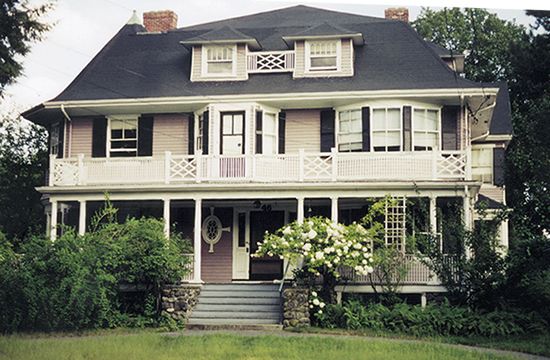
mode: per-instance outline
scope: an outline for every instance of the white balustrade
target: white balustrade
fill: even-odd
[[[169,184],[187,182],[241,182],[246,181],[279,183],[284,182],[370,181],[395,180],[409,181],[414,180],[461,180],[468,179],[469,173],[468,157],[466,152],[460,151],[428,152],[365,152],[339,153],[335,151],[328,153],[308,153],[299,150],[299,153],[267,155],[260,154],[246,155],[176,155],[166,152],[163,156],[111,158],[89,158],[81,155],[75,158],[50,159],[50,169],[49,186],[140,184]]]
[[[194,254],[184,254],[183,256],[185,260],[184,259],[185,262],[184,267],[187,273],[183,276],[182,281],[188,282],[193,280],[194,278]]]
[[[266,73],[289,72],[293,71],[295,64],[295,55],[294,51],[271,51],[267,52],[253,52],[248,54],[247,61],[247,69],[249,73]]]

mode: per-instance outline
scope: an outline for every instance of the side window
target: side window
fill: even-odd
[[[60,127],[59,123],[58,123],[51,125],[50,134],[50,155],[57,155],[59,150],[60,142]]]
[[[340,40],[331,40],[329,41],[320,41],[306,42],[307,68],[308,71],[338,71]]]
[[[206,75],[233,75],[234,70],[234,66],[235,50],[234,46],[206,46],[204,49],[203,55],[206,59],[204,73]]]
[[[401,110],[400,108],[380,108],[372,110],[371,126],[372,132],[372,146],[374,151],[379,151],[383,152],[388,151],[401,151],[402,147]]]
[[[198,116],[196,132],[196,148],[197,152],[198,152],[202,151],[203,138],[203,132],[204,120],[203,122],[204,117],[202,113],[201,115]]]
[[[109,153],[110,157],[128,157],[137,156],[138,131],[137,130],[137,119],[127,118],[129,119],[110,119],[110,130]]]
[[[339,111],[338,144],[338,149],[340,152],[351,151],[361,151],[363,146],[362,129],[362,113],[359,109],[357,110]]]
[[[472,178],[477,181],[480,181],[484,183],[493,184],[493,147],[481,147],[479,148],[472,148]]]
[[[277,123],[277,116],[273,113],[269,113],[265,112],[263,116],[263,124],[262,137],[263,135],[262,144],[262,153],[271,155],[277,153],[277,148],[278,144],[277,139],[278,128]]]
[[[419,109],[415,108],[413,114],[413,149],[416,151],[430,151],[439,149],[440,135],[440,121],[439,110],[427,109]]]

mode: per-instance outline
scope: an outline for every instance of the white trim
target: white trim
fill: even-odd
[[[512,134],[507,134],[493,135],[489,134],[483,141],[510,141],[512,138]]]
[[[427,106],[419,107],[421,106],[403,105],[406,106],[411,106],[411,151],[423,152],[424,151],[441,151],[443,143],[442,142],[442,106]],[[438,148],[430,150],[415,150],[415,118],[414,114],[415,110],[433,111],[437,111],[437,122],[438,120],[437,126]],[[433,131],[430,133],[434,133]]]

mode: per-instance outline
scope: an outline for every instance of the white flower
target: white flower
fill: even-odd
[[[303,245],[302,249],[307,252],[311,250],[312,245],[309,243],[307,243]]]
[[[319,306],[320,305],[320,301],[316,298],[311,302],[316,306]]]
[[[290,227],[288,226],[283,230],[283,234],[286,235],[288,235],[292,233],[292,231]]]
[[[362,247],[360,243],[355,243],[353,246],[353,248],[358,250],[362,248],[360,247]]]
[[[320,260],[324,258],[324,253],[320,251],[319,251],[315,253],[315,258],[318,260]]]
[[[367,260],[363,259],[362,262],[362,264],[366,265],[368,263]]]
[[[317,293],[314,291],[312,291],[311,294],[313,297],[317,297]]]
[[[322,314],[322,310],[319,310],[318,313],[321,314]]]
[[[325,307],[325,303],[323,302],[322,301],[319,305],[319,306],[321,309]]]

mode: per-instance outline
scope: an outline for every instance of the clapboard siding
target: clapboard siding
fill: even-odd
[[[166,150],[179,155],[188,153],[188,115],[171,115],[157,115],[154,117],[153,134],[153,156],[163,155]]]
[[[347,39],[342,41],[342,53],[341,66],[340,73],[343,75],[349,75],[349,76],[353,75],[353,47],[351,39]]]
[[[305,45],[304,41],[296,41],[295,44],[295,62],[294,77],[302,77],[304,76],[305,68]]]
[[[236,75],[238,79],[244,79],[244,80],[248,79],[247,64],[247,56],[246,45],[240,44],[237,47],[236,71]]]
[[[220,240],[214,247],[214,253],[209,252],[210,245],[201,240],[201,277],[203,281],[207,283],[218,282],[231,282],[232,278],[232,227],[230,227],[231,231],[228,232],[224,231]],[[231,208],[216,208],[214,214],[218,216],[224,227],[232,224],[233,215]],[[210,209],[202,208],[203,220],[210,214]]]
[[[298,152],[302,148],[307,152],[320,152],[320,110],[290,110],[286,112],[286,126],[285,137],[286,141],[285,148],[285,153],[289,154]]]
[[[74,157],[82,153],[86,157],[91,157],[92,153],[92,137],[93,119],[87,118],[74,118],[71,123],[71,127],[67,126],[72,132],[70,136],[71,141],[70,148],[70,155]],[[69,139],[67,136],[64,138]]]
[[[202,47],[200,46],[193,46],[192,51],[192,60],[191,77],[191,81],[196,81],[200,80],[201,76],[202,51]]]
[[[481,188],[479,193],[492,199],[499,202],[504,203],[504,195],[505,193],[503,188],[495,186],[483,184]]]

